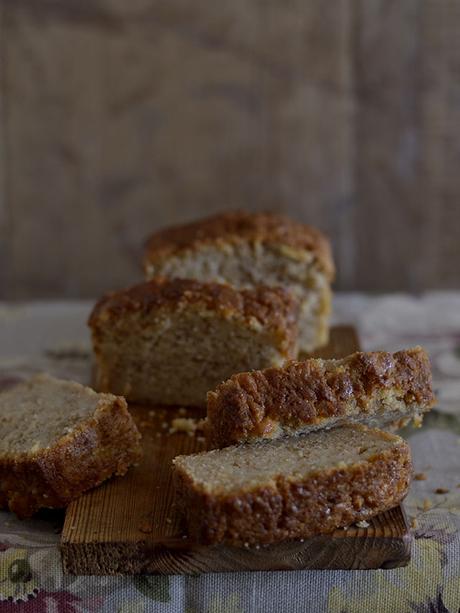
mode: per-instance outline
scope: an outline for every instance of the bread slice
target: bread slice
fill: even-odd
[[[147,278],[158,276],[186,278],[231,284],[238,288],[252,288],[259,285],[288,287],[300,301],[299,329],[299,349],[305,353],[325,344],[328,339],[331,296],[330,285],[334,275],[334,268],[329,242],[318,230],[282,216],[266,213],[228,212],[189,224],[165,229],[152,235],[147,243],[144,262]]]
[[[206,406],[206,392],[235,372],[282,364],[297,353],[297,323],[298,305],[288,291],[281,289],[260,288],[239,291],[230,286],[186,280],[156,279],[104,297],[96,306],[89,320],[97,364],[97,389],[123,395],[130,401],[169,405]]]
[[[21,518],[29,517],[41,508],[62,508],[85,491],[99,484],[112,475],[122,475],[141,457],[140,435],[128,410],[125,399],[106,394],[98,394],[89,388],[74,382],[61,380],[42,374],[32,378],[0,393],[0,506],[7,506]]]
[[[310,359],[302,362],[291,362],[282,367],[236,374],[208,394],[206,431],[211,447],[221,447],[258,438],[271,438],[341,425],[345,423],[361,423],[371,426],[384,427],[390,424],[401,427],[412,419],[420,425],[423,413],[433,407],[434,399],[429,359],[424,349],[417,347],[394,353],[380,352],[358,352],[339,360]]]
[[[318,432],[307,435],[232,447],[188,456],[179,456],[173,461],[179,505],[187,520],[189,537],[204,544],[223,544],[239,546],[271,543],[333,532],[336,528],[346,526],[356,521],[365,520],[398,504],[407,493],[411,476],[411,458],[408,444],[398,436],[360,426]]]

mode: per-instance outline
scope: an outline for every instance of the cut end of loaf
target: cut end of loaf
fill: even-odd
[[[171,405],[205,406],[207,391],[235,372],[272,365],[280,365],[297,353],[297,302],[287,290],[260,288],[239,291],[226,285],[190,281],[157,279],[111,295],[99,302],[90,319],[94,349],[98,368],[98,389],[124,395],[129,401]]]

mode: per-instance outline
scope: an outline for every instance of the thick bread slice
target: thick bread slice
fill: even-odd
[[[128,410],[124,398],[103,394],[98,394],[91,389],[74,382],[56,379],[46,375],[38,375],[5,391],[0,394],[0,506],[7,506],[21,518],[29,517],[41,508],[62,508],[85,491],[97,485],[114,474],[123,475],[141,456],[140,435]]]
[[[422,415],[433,406],[435,399],[433,392],[429,359],[424,349],[417,347],[393,353],[381,352],[358,352],[339,360],[310,359],[302,362],[291,362],[282,367],[236,374],[208,394],[207,415],[207,435],[211,447],[221,447],[259,438],[270,438],[328,428],[346,423],[361,423],[374,427],[384,427],[390,425],[401,427],[413,419],[417,426],[421,423]]]
[[[236,372],[282,364],[297,354],[297,326],[298,304],[288,291],[281,288],[258,288],[240,291],[227,285],[186,280],[156,279],[104,297],[96,306],[89,320],[97,364],[97,386],[99,390],[123,395],[130,401],[157,404],[206,406],[206,392]]]
[[[299,350],[307,352],[326,343],[328,336],[331,295],[330,284],[335,274],[330,245],[326,237],[316,229],[283,216],[267,213],[252,213],[234,210],[184,225],[163,229],[151,236],[146,247],[144,263],[147,277],[190,278],[205,282],[228,283],[238,288],[253,288],[259,285],[290,288],[300,303],[299,326]]]
[[[189,537],[205,544],[223,543],[236,546],[273,543],[289,539],[304,538],[317,534],[328,533],[359,520],[365,520],[398,504],[407,494],[412,471],[409,445],[402,439],[389,433],[358,426],[317,432],[307,435],[232,447],[188,456],[179,456],[173,461],[179,505],[187,518]]]

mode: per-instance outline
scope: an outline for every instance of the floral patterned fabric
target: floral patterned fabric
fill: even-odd
[[[0,612],[104,612],[183,611],[189,613],[283,612],[328,611],[335,613],[387,612],[446,613],[460,611],[460,293],[437,293],[418,297],[399,295],[372,297],[356,294],[338,295],[335,302],[335,321],[355,324],[359,330],[363,348],[393,350],[418,344],[424,345],[431,355],[438,406],[427,416],[421,430],[407,429],[403,434],[410,440],[417,475],[405,504],[413,524],[414,542],[411,562],[406,568],[370,571],[313,571],[213,574],[194,577],[80,577],[62,576],[58,545],[63,513],[57,512],[21,522],[8,512],[0,512]],[[91,304],[84,302],[0,306],[0,385],[41,370],[85,382],[89,381],[90,347],[85,321]]]

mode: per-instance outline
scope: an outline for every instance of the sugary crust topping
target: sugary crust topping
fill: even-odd
[[[326,237],[318,230],[310,226],[296,222],[286,217],[270,213],[252,213],[240,211],[223,213],[184,225],[167,228],[154,233],[147,241],[145,255],[145,265],[157,263],[166,258],[183,252],[196,250],[205,245],[214,245],[224,248],[226,244],[235,244],[243,242],[258,242],[271,245],[281,245],[290,247],[294,250],[308,250],[314,254],[319,265],[328,278],[332,280],[334,273],[334,267],[330,244]]]
[[[293,538],[305,538],[318,534],[326,534],[360,520],[365,520],[398,504],[406,495],[409,487],[412,471],[409,445],[400,438],[393,448],[384,450],[368,460],[346,467],[338,467],[305,477],[296,475],[291,478],[281,477],[268,484],[262,482],[259,487],[225,496],[208,493],[197,487],[186,471],[176,465],[175,474],[179,504],[188,520],[189,537],[205,544],[223,543],[235,546],[273,543]]]
[[[356,405],[365,412],[368,404],[376,392],[389,393],[396,392],[407,405],[416,404],[423,411],[432,407],[435,401],[433,392],[429,359],[424,349],[417,347],[392,354],[387,352],[358,352],[335,363],[318,359],[311,359],[301,362],[291,362],[283,367],[236,374],[208,395],[207,433],[212,445],[223,446],[256,437],[279,435],[282,431],[279,426],[295,428],[321,421],[347,415],[349,408]]]
[[[213,311],[222,318],[228,319],[237,318],[243,320],[248,326],[261,325],[278,332],[294,343],[297,333],[298,303],[289,291],[281,288],[270,288],[260,287],[249,290],[238,290],[228,285],[176,279],[171,280],[158,278],[105,296],[96,304],[89,320],[89,326],[94,330],[104,328],[106,324],[124,317],[131,313],[150,313],[160,309],[176,312],[192,307],[202,311]]]

